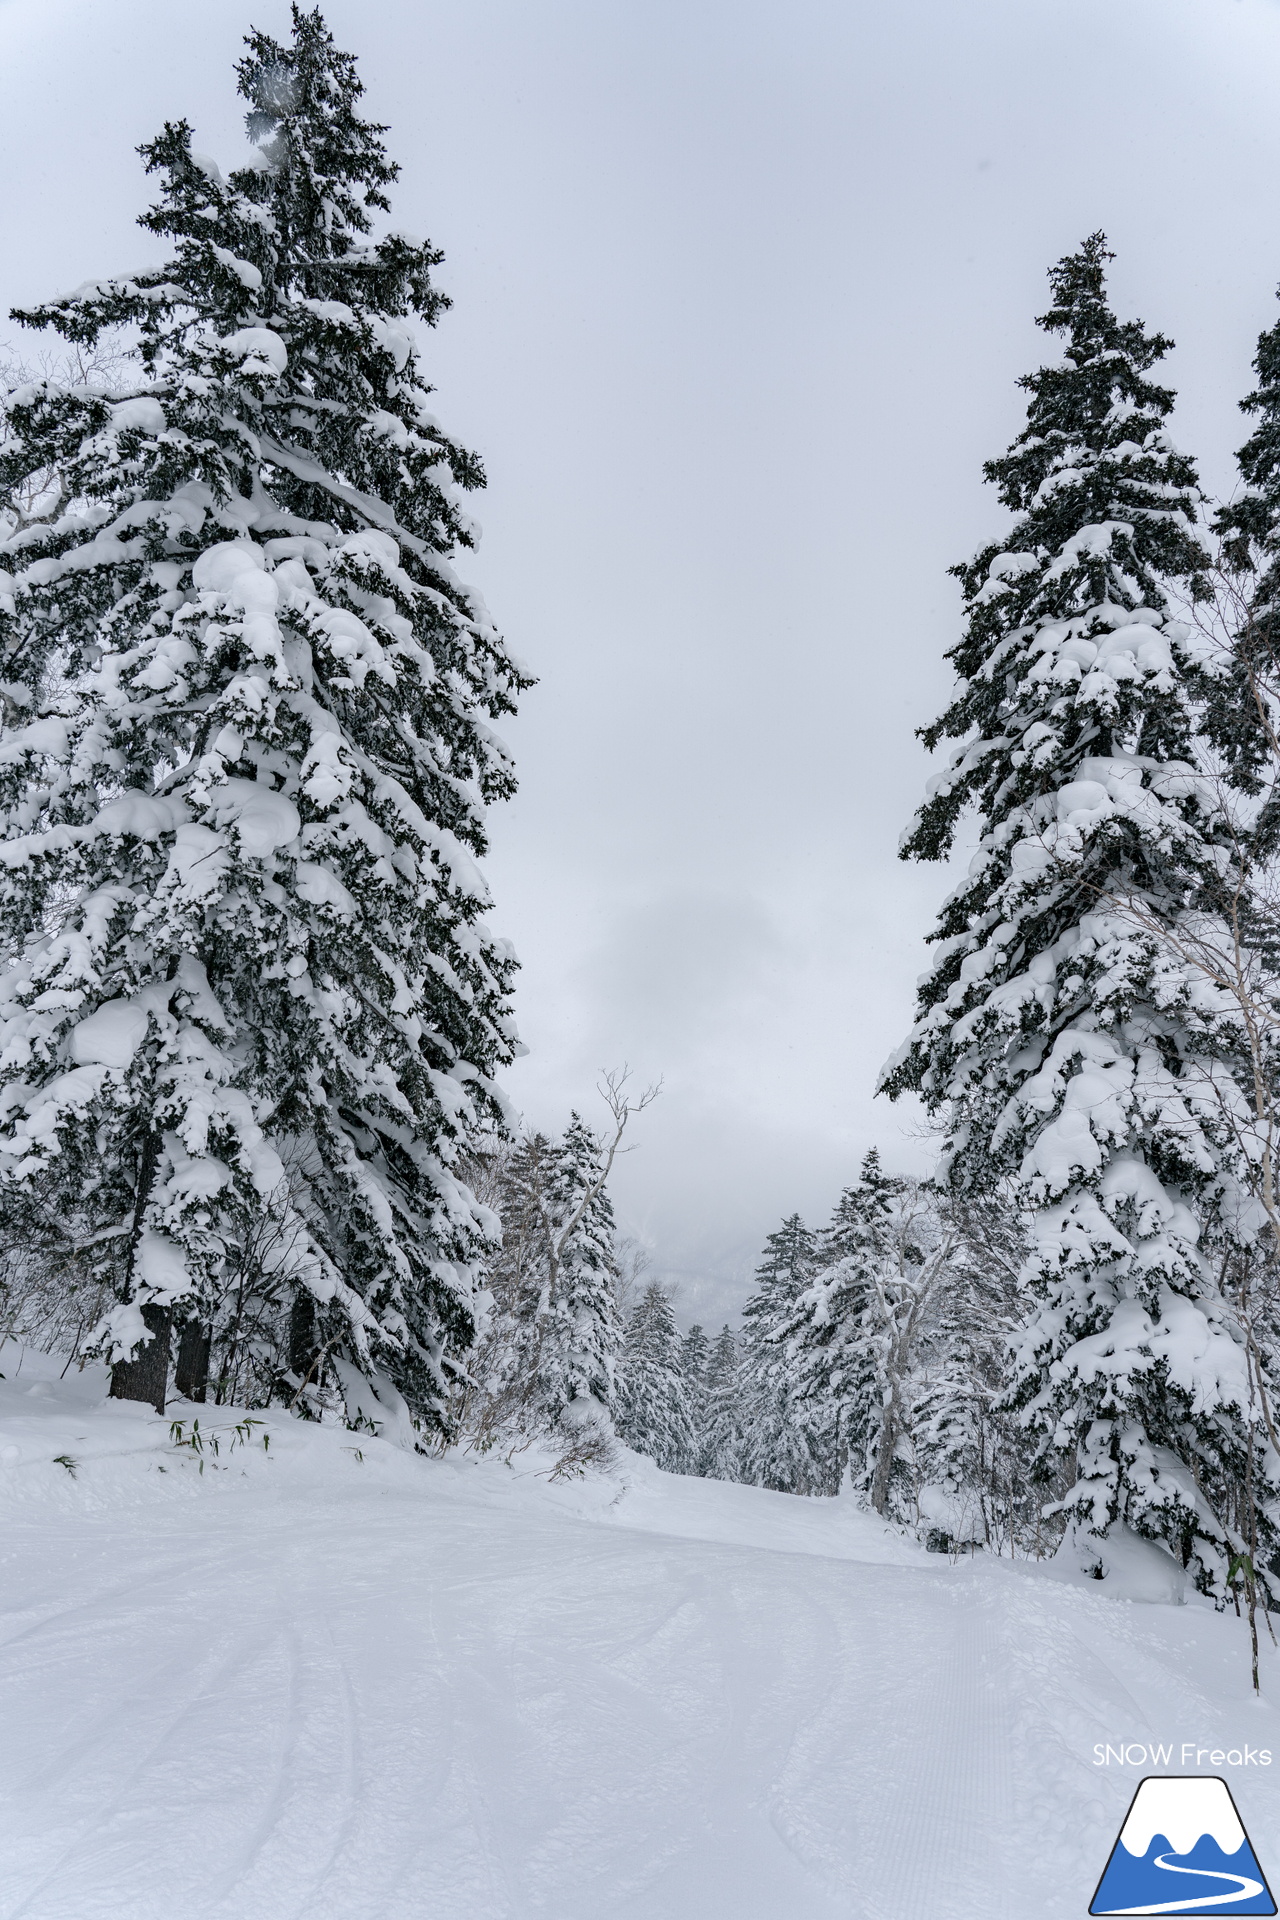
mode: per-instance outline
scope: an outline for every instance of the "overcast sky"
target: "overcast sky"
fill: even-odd
[[[873,1141],[903,1170],[928,1164],[919,1116],[872,1098],[877,1069],[904,1035],[945,875],[898,864],[894,848],[929,772],[912,732],[945,701],[959,599],[947,572],[1001,521],[979,469],[1019,427],[1017,376],[1044,358],[1045,267],[1098,226],[1112,237],[1116,305],[1175,336],[1176,437],[1198,455],[1210,490],[1229,490],[1255,335],[1273,320],[1280,263],[1280,4],[1273,0],[573,0],[332,0],[325,10],[403,167],[393,220],[442,244],[454,308],[425,346],[441,419],[487,461],[482,547],[463,566],[540,682],[508,731],[522,772],[520,797],[493,818],[494,921],[523,956],[517,1011],[530,1054],[509,1075],[509,1092],[531,1122],[558,1128],[572,1104],[597,1119],[596,1070],[624,1062],[664,1086],[615,1182],[620,1212],[691,1320],[736,1313],[765,1233],[793,1209],[819,1224]],[[131,224],[149,196],[133,149],[167,118],[188,117],[199,148],[235,165],[244,143],[231,68],[249,22],[287,34],[284,0],[0,0],[0,310],[154,258],[155,243]]]

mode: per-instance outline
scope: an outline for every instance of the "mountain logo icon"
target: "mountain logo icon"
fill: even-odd
[[[1089,1909],[1090,1916],[1145,1915],[1190,1916],[1221,1914],[1275,1916],[1278,1910],[1224,1779],[1215,1776],[1147,1777],[1140,1782]]]

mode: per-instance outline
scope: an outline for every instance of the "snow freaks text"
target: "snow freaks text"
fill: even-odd
[[[1244,1745],[1227,1749],[1201,1746],[1194,1742],[1186,1742],[1177,1747],[1171,1743],[1146,1744],[1128,1743],[1117,1745],[1098,1743],[1093,1748],[1095,1766],[1166,1767],[1176,1764],[1182,1767],[1197,1766],[1223,1767],[1268,1766],[1272,1765],[1272,1750]]]

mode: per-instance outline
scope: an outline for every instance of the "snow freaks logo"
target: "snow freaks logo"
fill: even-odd
[[[1147,1777],[1139,1785],[1089,1909],[1090,1916],[1207,1914],[1276,1915],[1277,1909],[1225,1781],[1215,1776]]]

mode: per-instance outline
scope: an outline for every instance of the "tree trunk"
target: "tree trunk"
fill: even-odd
[[[171,1308],[149,1303],[139,1308],[148,1336],[132,1358],[114,1364],[108,1397],[150,1403],[160,1414],[164,1411],[170,1355]],[[137,1256],[147,1204],[155,1178],[160,1143],[158,1134],[151,1128],[143,1140],[138,1169],[132,1231],[121,1301],[133,1300]],[[170,977],[176,968],[176,959],[170,962]]]
[[[892,1398],[884,1411],[878,1445],[876,1464],[872,1486],[872,1503],[875,1511],[883,1516],[886,1512],[897,1433],[896,1404]]]
[[[206,1400],[210,1358],[212,1330],[197,1319],[187,1319],[181,1328],[175,1374],[175,1386],[178,1393],[193,1401],[202,1403]]]
[[[167,1388],[170,1352],[171,1309],[153,1304],[143,1305],[140,1310],[149,1336],[137,1350],[134,1358],[117,1362],[112,1368],[110,1398],[147,1402],[163,1415]]]
[[[304,1287],[299,1287],[294,1296],[290,1315],[288,1357],[290,1373],[302,1384],[318,1385],[316,1376],[319,1347],[314,1296]]]

